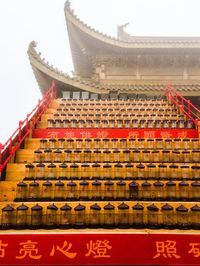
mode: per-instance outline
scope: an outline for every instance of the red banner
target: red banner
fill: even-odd
[[[44,265],[95,265],[180,265],[196,265],[200,265],[200,234],[169,234],[133,233],[89,233],[74,233],[65,234],[57,232],[55,233],[27,234],[4,234],[0,235],[0,265]]]
[[[53,128],[55,129],[34,129],[33,132],[33,138],[198,138],[198,131],[194,129],[57,129]]]

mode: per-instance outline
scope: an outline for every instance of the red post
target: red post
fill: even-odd
[[[191,112],[190,107],[191,105],[190,100],[187,101],[188,105],[188,113],[190,116]]]
[[[18,132],[19,130],[18,135],[18,140],[20,143],[21,139],[21,131],[22,123],[24,122],[20,121],[19,120],[19,125]]]

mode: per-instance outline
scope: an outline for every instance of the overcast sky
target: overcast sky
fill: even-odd
[[[23,120],[27,114],[32,110],[41,96],[29,63],[27,52],[28,45],[30,41],[35,40],[38,44],[38,49],[47,60],[62,71],[70,73],[73,69],[63,9],[65,0],[0,0],[0,100],[0,142],[5,142],[17,127],[19,120]],[[72,6],[79,18],[96,29],[112,36],[116,36],[117,26],[130,21],[127,31],[133,35],[150,36],[200,36],[200,0],[71,0]]]

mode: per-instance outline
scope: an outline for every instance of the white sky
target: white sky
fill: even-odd
[[[35,40],[38,44],[38,49],[47,60],[62,71],[70,73],[73,69],[63,9],[65,0],[0,0],[0,108],[0,142],[5,142],[17,127],[19,120],[23,120],[27,114],[32,110],[41,96],[29,63],[28,57],[26,52],[30,41]],[[91,26],[98,30],[116,37],[117,26],[130,21],[127,31],[133,35],[144,35],[183,36],[200,36],[200,0],[71,0],[72,6],[79,18]]]

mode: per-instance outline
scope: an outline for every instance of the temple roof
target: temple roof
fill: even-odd
[[[114,38],[101,33],[90,27],[77,18],[70,6],[69,0],[65,5],[65,14],[69,37],[74,65],[76,75],[72,77],[66,73],[60,71],[41,57],[41,53],[37,52],[36,47],[36,42],[31,42],[28,49],[28,54],[32,68],[41,91],[43,94],[50,86],[53,79],[60,92],[64,90],[73,91],[81,90],[101,94],[117,91],[119,93],[157,93],[163,93],[165,86],[168,81],[164,80],[135,80],[113,84],[106,81],[96,80],[92,74],[94,70],[93,67],[94,61],[99,57],[119,57],[125,55],[131,56],[138,53],[138,51],[144,54],[153,51],[159,54],[160,51],[174,49],[179,53],[183,52],[187,49],[194,51],[198,50],[198,54],[200,54],[200,38],[184,37],[134,37],[127,34],[124,30],[124,26],[117,30],[119,39]],[[175,80],[172,84],[185,95],[198,95],[200,90],[200,80],[187,80]],[[126,42],[123,38],[127,38]]]
[[[65,14],[71,48],[73,61],[74,65],[75,71],[82,76],[88,77],[87,76],[91,75],[92,69],[92,64],[95,59],[99,54],[104,55],[127,55],[131,54],[131,55],[139,53],[147,53],[156,52],[160,52],[165,53],[174,50],[179,53],[184,52],[190,49],[193,51],[200,50],[200,37],[147,37],[131,36],[124,31],[125,24],[118,28],[118,39],[107,35],[100,32],[89,26],[82,21],[77,17],[72,9],[69,1],[67,1],[65,5]]]

